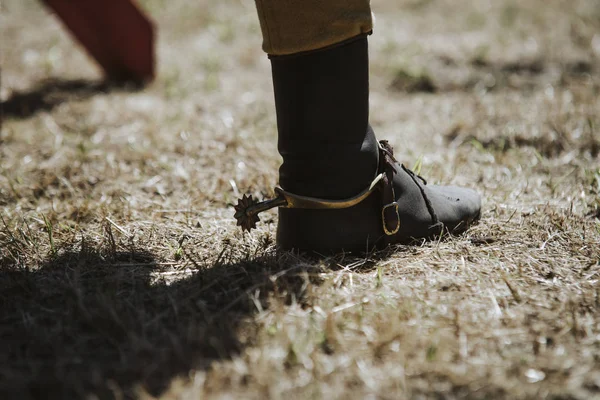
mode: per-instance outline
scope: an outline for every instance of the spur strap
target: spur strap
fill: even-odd
[[[397,233],[400,227],[399,206],[396,199],[393,183],[394,174],[397,172],[395,166],[397,162],[393,155],[393,149],[385,139],[379,142],[380,147],[379,170],[383,175],[381,188],[382,194],[382,224],[384,233],[389,237]]]

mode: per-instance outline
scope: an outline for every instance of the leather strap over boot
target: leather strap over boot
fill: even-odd
[[[393,185],[393,179],[396,172],[395,163],[397,162],[393,156],[393,150],[387,141],[383,140],[379,142],[380,149],[379,162],[379,170],[383,175],[381,188],[383,205],[382,206],[381,215],[383,223],[383,231],[387,236],[391,236],[397,233],[400,228],[399,206],[396,200],[395,191]]]

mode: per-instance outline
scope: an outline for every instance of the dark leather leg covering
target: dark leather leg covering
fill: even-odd
[[[345,199],[356,195],[365,189],[376,175],[378,164],[378,145],[374,134],[369,125],[369,82],[367,37],[359,37],[354,40],[330,49],[300,55],[271,58],[279,135],[278,148],[284,160],[279,172],[280,184],[285,190],[297,194],[328,199]],[[364,217],[365,207],[372,209],[374,199],[370,198],[363,205],[343,210],[304,210],[280,209],[277,240],[280,247],[319,250],[348,247],[366,250],[369,243],[363,232],[378,232],[378,220]],[[355,222],[360,222],[361,227],[352,227]],[[372,245],[377,238],[371,238]],[[365,223],[374,225],[368,228]]]
[[[284,160],[279,172],[280,185],[286,190],[301,195],[331,199],[341,199],[351,197],[365,189],[375,176],[378,164],[378,147],[374,134],[368,127],[369,108],[368,57],[367,40],[365,36],[333,48],[302,55],[275,57],[271,58],[277,115],[278,137],[278,149]]]

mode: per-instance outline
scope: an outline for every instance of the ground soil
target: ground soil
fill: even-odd
[[[260,50],[261,38],[254,3],[240,0],[204,1],[147,0],[140,3],[158,25],[157,80],[143,88],[105,84],[101,72],[43,5],[31,0],[8,0],[0,3],[2,129],[0,146],[0,398],[97,398],[500,399],[600,399],[600,5],[597,0],[470,1],[466,0],[373,0],[377,21],[371,40],[371,121],[380,139],[390,140],[401,163],[418,169],[429,182],[475,187],[485,198],[481,222],[460,236],[396,247],[361,257],[345,255],[316,260],[278,252],[274,244],[277,212],[265,213],[257,231],[243,234],[235,224],[233,206],[244,192],[260,198],[273,195],[279,162],[269,61]]]

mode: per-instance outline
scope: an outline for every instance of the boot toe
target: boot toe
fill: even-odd
[[[439,220],[450,233],[459,233],[464,231],[474,222],[479,219],[481,210],[481,197],[475,190],[453,186],[448,186],[426,185],[426,193]]]

